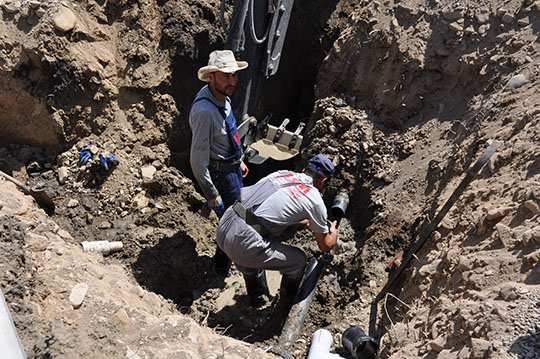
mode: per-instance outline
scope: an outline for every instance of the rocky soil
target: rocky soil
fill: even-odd
[[[380,342],[379,358],[540,358],[540,97],[539,93],[540,1],[521,1],[383,1],[318,1],[295,4],[279,73],[264,84],[261,109],[292,118],[293,125],[309,117],[301,155],[293,161],[252,168],[252,182],[271,168],[299,169],[312,154],[323,152],[333,159],[338,173],[324,197],[328,205],[339,191],[347,191],[351,203],[340,225],[340,248],[322,256],[308,233],[301,230],[288,233],[289,240],[326,264],[300,337],[288,354],[305,359],[313,331],[324,327],[335,336],[332,351],[347,359],[353,357],[341,345],[341,333],[350,326],[359,326]],[[220,1],[10,1],[0,0],[0,169],[29,184],[45,189],[57,206],[51,217],[8,181],[0,180],[0,236],[2,252],[0,284],[27,357],[234,358],[278,357],[268,349],[276,345],[287,312],[277,304],[279,276],[269,276],[275,301],[257,311],[249,306],[239,271],[223,282],[210,271],[217,217],[203,218],[199,211],[204,200],[191,178],[187,156],[190,139],[186,108],[201,85],[195,75],[210,51],[224,46],[226,35],[220,25]],[[391,260],[419,239],[479,156],[496,139],[502,145],[473,180],[381,300],[372,303],[395,270],[387,268]],[[95,240],[123,241],[123,249],[106,256],[83,252],[81,242]],[[80,149],[92,144],[99,149],[86,165],[78,164]],[[119,161],[106,170],[99,165],[98,154],[112,153]],[[231,2],[226,2],[225,19],[230,18]]]

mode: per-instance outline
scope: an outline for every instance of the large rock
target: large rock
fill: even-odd
[[[52,18],[53,23],[56,29],[62,32],[66,32],[72,30],[75,26],[77,19],[75,15],[72,10],[66,7],[61,6],[58,11]]]

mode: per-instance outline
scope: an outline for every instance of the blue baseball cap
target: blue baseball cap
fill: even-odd
[[[319,171],[325,175],[326,177],[330,178],[333,176],[334,170],[334,166],[332,162],[329,158],[322,154],[317,154],[317,155],[311,158],[308,163],[309,166]]]

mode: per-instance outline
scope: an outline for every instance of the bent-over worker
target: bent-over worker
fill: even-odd
[[[264,270],[279,270],[282,275],[280,290],[280,297],[293,299],[303,275],[307,259],[303,251],[296,247],[280,243],[279,237],[287,227],[300,224],[311,230],[321,251],[326,252],[336,245],[338,234],[335,221],[328,227],[326,208],[321,194],[333,174],[334,167],[330,159],[322,154],[318,154],[309,160],[308,164],[301,173],[285,170],[275,172],[260,180],[254,185],[242,188],[241,193],[241,203],[237,202],[225,212],[219,223],[217,234],[217,244],[229,257],[243,274],[251,304],[258,307],[264,304],[269,294]]]

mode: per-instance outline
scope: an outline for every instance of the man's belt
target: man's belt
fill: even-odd
[[[215,170],[221,172],[233,172],[238,170],[241,162],[240,160],[233,162],[230,163],[218,160],[210,159],[210,167]]]
[[[251,211],[246,209],[240,202],[236,201],[232,206],[234,210],[237,214],[240,217],[249,225],[263,237],[268,237],[270,234],[266,228],[260,223],[258,219]]]

